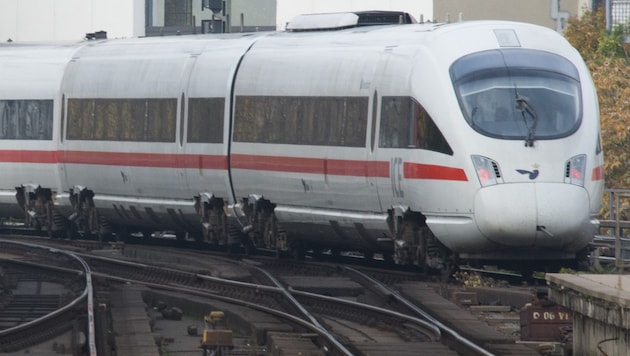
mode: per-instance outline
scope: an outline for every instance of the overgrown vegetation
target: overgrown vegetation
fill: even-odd
[[[617,26],[611,31],[606,31],[605,11],[601,9],[595,12],[587,12],[580,18],[574,17],[569,20],[565,35],[567,39],[580,53],[586,62],[590,70],[597,89],[600,111],[602,142],[605,158],[605,171],[606,187],[616,189],[630,189],[630,59],[629,54],[630,46],[623,43],[624,31],[623,26]]]

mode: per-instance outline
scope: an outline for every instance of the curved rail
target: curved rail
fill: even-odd
[[[402,296],[396,291],[365,274],[351,267],[343,266],[344,269],[365,279],[387,292],[391,297],[396,299],[399,302],[433,324],[447,334],[470,349],[476,351],[479,355],[490,356],[494,356],[494,354],[472,342],[457,332],[433,317],[429,314]]]
[[[30,248],[35,248],[47,250],[51,253],[57,253],[64,254],[78,261],[83,267],[86,280],[86,285],[82,294],[63,307],[51,313],[36,319],[8,329],[0,330],[0,335],[5,337],[12,334],[26,330],[32,327],[61,315],[70,311],[87,299],[88,329],[88,345],[90,355],[96,356],[97,354],[95,339],[94,319],[93,310],[93,295],[91,273],[89,266],[85,261],[73,253],[55,248],[18,241],[4,240],[0,240],[0,243],[12,244]]]
[[[311,313],[306,310],[299,301],[297,301],[288,289],[273,276],[266,271],[260,268],[255,266],[250,266],[261,273],[262,273],[270,280],[275,284],[287,300],[294,306],[299,310],[302,315],[309,319],[311,323],[317,327],[320,331],[320,335],[324,336],[342,352],[347,355],[352,356],[352,352],[350,351],[344,346],[323,326],[319,322]]]
[[[84,258],[126,266],[123,271],[115,267],[113,273],[123,272],[126,277],[107,274],[107,272],[95,271],[94,274],[108,279],[141,284],[155,289],[172,290],[207,297],[253,308],[280,316],[293,322],[300,319],[299,324],[318,334],[337,355],[350,355],[354,354],[344,346],[311,315],[301,305],[297,299],[304,298],[317,299],[317,303],[334,303],[364,311],[373,312],[415,324],[421,327],[428,338],[434,341],[440,339],[440,331],[432,325],[423,320],[387,309],[380,308],[361,303],[353,302],[342,299],[297,291],[281,287],[243,282],[194,273],[181,271],[170,268],[157,267],[135,262],[123,261],[106,257],[89,255]],[[279,300],[292,301],[292,307],[298,309],[306,318],[286,313],[290,318],[269,307],[247,300],[243,293],[236,293],[240,297],[234,298],[225,295],[226,288],[236,288],[245,289],[252,292],[251,295],[260,298],[265,294],[273,296],[272,300],[279,301]],[[160,279],[150,273],[165,272],[167,280],[157,283]],[[213,286],[201,288],[193,287],[201,281],[211,282]],[[282,285],[267,273],[264,273],[266,279],[277,285]],[[190,282],[192,284],[181,284],[183,280]],[[172,283],[168,280],[177,280],[177,283]]]

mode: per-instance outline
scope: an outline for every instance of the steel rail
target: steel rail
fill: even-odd
[[[343,266],[344,269],[358,275],[376,285],[380,285],[381,288],[389,292],[390,296],[392,297],[427,320],[432,323],[447,334],[455,339],[467,347],[477,352],[481,355],[490,356],[494,356],[494,354],[476,344],[441,322],[413,303],[399,294],[396,290],[392,289],[369,276],[351,267]]]
[[[73,309],[87,299],[88,329],[88,346],[90,355],[96,356],[97,354],[95,339],[94,319],[93,310],[93,293],[90,266],[85,261],[73,253],[68,251],[61,250],[57,248],[17,241],[0,239],[0,243],[12,244],[30,248],[35,248],[47,250],[51,253],[57,253],[66,255],[78,261],[83,266],[86,281],[86,285],[81,295],[65,306],[51,313],[36,319],[8,329],[0,330],[0,336],[6,336],[29,328],[38,324],[54,318],[63,314]]]

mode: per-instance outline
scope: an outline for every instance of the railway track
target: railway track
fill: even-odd
[[[398,338],[397,343],[406,349],[418,350],[420,346],[413,343],[429,345],[428,341],[436,338],[426,331],[444,329],[449,336],[448,345],[441,352],[447,353],[449,348],[457,350],[459,354],[496,354],[486,350],[454,332],[453,320],[448,322],[450,326],[427,326],[426,317],[429,313],[417,315],[417,308],[401,307],[403,303],[397,298],[392,298],[393,293],[386,284],[392,285],[403,282],[413,283],[421,280],[418,274],[396,272],[373,269],[370,271],[387,284],[373,282],[365,277],[338,277],[342,274],[347,275],[348,271],[334,263],[306,263],[257,257],[248,259],[245,265],[233,260],[228,262],[237,263],[250,271],[248,279],[255,284],[255,299],[251,303],[258,305],[271,302],[272,309],[281,306],[293,314],[308,320],[319,327],[313,320],[317,319],[336,325],[356,325],[348,328],[350,332],[367,327],[368,331],[362,333],[373,335],[384,334]],[[362,290],[354,294],[360,295],[357,304],[342,291],[336,296],[334,278],[343,278],[337,282],[347,285],[358,284]],[[321,278],[318,286],[324,290],[315,293],[301,290],[294,280],[303,280],[304,284],[310,284],[317,290],[317,280]],[[352,354],[370,354],[370,352],[356,348],[357,342],[349,334],[340,338],[351,345],[355,345]],[[303,307],[319,318],[306,314],[294,305],[288,307],[279,301],[287,300],[296,299]],[[248,300],[252,295],[251,291],[233,291],[239,300]],[[229,295],[232,287],[216,287],[222,296]],[[197,265],[193,258],[200,256],[195,253],[184,253],[185,259]],[[161,262],[167,260],[159,251],[153,258]],[[137,256],[140,252],[125,251],[126,254]],[[152,259],[146,249],[141,249],[146,253],[145,258]],[[344,331],[334,330],[333,335],[343,334]],[[374,347],[374,342],[369,345],[360,345],[365,348]],[[290,290],[291,297],[281,290]],[[396,350],[395,346],[389,345],[389,350]],[[208,279],[196,275],[197,279]],[[291,271],[293,279],[286,272]],[[376,327],[374,320],[380,321]],[[440,330],[440,340],[444,333]],[[277,289],[269,284],[277,285]],[[406,304],[413,305],[413,301]]]
[[[0,352],[11,352],[28,349],[69,331],[74,335],[82,334],[87,340],[83,346],[88,354],[95,354],[94,335],[89,323],[84,322],[92,317],[89,311],[92,307],[91,280],[89,267],[73,254],[64,252],[54,248],[48,248],[33,244],[2,240],[0,243],[3,253],[0,260],[5,276],[4,280],[11,280],[3,289],[4,300],[0,313]],[[61,344],[59,348],[66,348]],[[78,323],[82,319],[84,323]]]
[[[143,284],[155,289],[174,291],[181,293],[208,297],[265,311],[287,318],[289,322],[301,324],[302,332],[318,333],[320,340],[316,343],[323,345],[329,350],[336,350],[334,354],[355,354],[333,336],[304,305],[318,306],[318,311],[327,310],[344,310],[339,314],[345,314],[350,321],[359,322],[369,319],[378,320],[394,329],[405,325],[414,329],[418,341],[426,342],[439,340],[440,334],[438,329],[425,321],[383,308],[376,307],[361,303],[352,303],[344,299],[290,290],[277,281],[273,285],[235,281],[168,268],[157,267],[145,264],[92,256],[83,256],[93,269],[95,276],[121,282]],[[267,274],[266,279],[273,280],[272,276]]]
[[[443,317],[433,310],[418,311],[418,301],[408,298],[408,293],[400,285],[417,285],[428,283],[426,278],[414,273],[359,267],[346,267],[337,263],[301,262],[262,257],[249,257],[242,260],[203,252],[103,243],[92,241],[65,241],[38,239],[42,244],[71,249],[88,264],[98,285],[114,285],[125,284],[144,285],[150,290],[160,293],[175,293],[190,298],[218,301],[227,309],[238,306],[268,314],[283,320],[282,324],[291,326],[292,335],[312,335],[310,343],[318,350],[326,350],[330,354],[378,354],[377,350],[384,347],[390,350],[412,350],[416,353],[424,348],[436,354],[485,355],[510,355],[511,351],[498,351],[496,340],[477,340],[466,333],[458,334],[458,320],[439,320]],[[509,347],[507,338],[499,342],[501,348]],[[265,329],[262,333],[273,336],[276,331]],[[364,270],[363,276],[357,269]]]

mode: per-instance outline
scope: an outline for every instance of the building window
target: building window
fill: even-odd
[[[192,26],[192,0],[165,0],[165,26]]]

